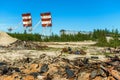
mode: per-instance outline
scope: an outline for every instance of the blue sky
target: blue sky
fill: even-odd
[[[53,33],[58,34],[61,29],[79,31],[91,31],[94,29],[104,29],[106,28],[110,30],[114,29],[118,29],[120,32],[120,0],[0,0],[0,30],[3,31],[7,31],[7,28],[17,26],[22,20],[21,14],[30,12],[32,16],[33,27],[34,29],[34,25],[40,20],[40,13],[47,12],[51,12],[52,16],[52,23],[53,21],[52,31]],[[41,33],[42,29],[41,24],[32,32],[37,33]],[[23,28],[22,23],[17,29],[12,32],[23,32]]]

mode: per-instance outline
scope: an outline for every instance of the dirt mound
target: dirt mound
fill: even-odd
[[[17,39],[12,37],[7,34],[8,33],[2,32],[0,30],[0,46],[7,46],[12,43],[16,41]]]
[[[24,49],[29,50],[40,50],[48,48],[48,46],[43,46],[40,44],[35,42],[29,41],[24,41],[18,40],[12,43],[7,47],[6,48],[6,49],[15,50],[26,50]]]

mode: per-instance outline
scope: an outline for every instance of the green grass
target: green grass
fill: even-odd
[[[109,56],[113,54],[111,53],[102,53],[106,56]]]

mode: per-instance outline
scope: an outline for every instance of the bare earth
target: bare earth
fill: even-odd
[[[118,61],[110,63],[114,65],[114,66],[118,71],[114,70],[112,70],[113,67],[109,68],[104,62],[109,59],[107,57],[106,59],[104,52],[103,53],[104,49],[105,48],[93,46],[96,42],[89,41],[77,42],[33,42],[35,43],[31,42],[27,41],[28,42],[23,41],[23,42],[11,37],[7,34],[3,32],[0,32],[0,63],[0,80],[114,80],[117,78],[117,80],[120,80],[119,72],[120,71],[118,67],[120,66]],[[72,51],[74,51],[82,49],[82,50],[87,53],[85,55],[79,54],[73,54],[63,53],[61,56],[61,52],[63,48],[69,48],[67,47],[71,47]],[[108,73],[104,73],[104,76],[103,73],[103,72],[107,72],[99,68],[102,68],[111,71],[109,76],[105,75]],[[96,59],[92,60],[91,57],[99,57]],[[90,58],[89,63],[86,62],[87,58]],[[25,49],[25,46],[30,47]],[[15,45],[10,44],[12,43],[16,44]],[[35,44],[39,44],[41,46],[39,46]],[[36,49],[32,47],[37,47],[37,49]],[[13,48],[11,48],[11,45],[12,45]],[[7,65],[5,64],[3,63],[7,63]],[[96,63],[99,63],[99,65],[97,64]],[[103,76],[98,76],[100,75],[102,75]],[[107,67],[107,69],[104,68]],[[98,72],[100,72],[99,75]],[[101,63],[103,62],[104,64]],[[41,72],[42,69],[42,74]],[[97,73],[94,72],[96,72],[97,70]],[[112,78],[111,76],[112,73]]]
[[[96,43],[97,42],[88,41],[85,41],[81,42],[39,42],[37,43],[36,41],[37,44],[48,46],[48,48],[51,48],[47,50],[2,50],[1,48],[0,53],[0,60],[2,61],[6,60],[9,61],[13,60],[12,61],[19,59],[22,59],[26,57],[35,58],[39,57],[42,54],[44,54],[52,56],[59,56],[57,55],[61,54],[62,47],[63,48],[71,47],[73,51],[74,50],[78,50],[83,48],[86,53],[87,53],[86,55],[82,55],[68,54],[64,54],[60,57],[64,57],[69,59],[73,59],[79,57],[88,57],[88,58],[92,56],[92,54],[102,53],[100,52],[104,49],[102,48],[90,46],[92,45]],[[0,46],[8,46],[12,43],[16,41],[17,39],[14,38],[10,36],[6,33],[4,32],[0,32]],[[99,58],[100,56],[100,60],[104,60],[105,59],[103,55],[98,55]]]
[[[86,48],[85,51],[87,53],[86,55],[82,55],[68,54],[62,54],[61,58],[62,57],[67,58],[72,60],[78,57],[82,57],[80,58],[87,57],[89,58],[93,55],[91,54],[96,54],[102,50],[104,48],[94,47],[89,45],[95,44],[95,42],[87,41],[83,42],[51,42],[43,43],[45,42],[39,43],[37,44],[46,45],[51,49],[45,50],[0,50],[0,60],[2,61],[6,60],[4,61],[8,60],[6,61],[12,61],[22,59],[27,57],[34,58],[38,58],[41,54],[45,54],[51,56],[59,56],[57,55],[61,54],[62,47],[63,48],[71,47],[73,50],[82,49],[84,47]],[[104,56],[102,55],[98,55],[99,58],[100,56],[100,60],[105,60]]]

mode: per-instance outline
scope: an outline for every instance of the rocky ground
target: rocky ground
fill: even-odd
[[[116,53],[110,53],[110,51],[100,47],[92,46],[95,42],[88,41],[82,42],[35,42],[27,41],[13,40],[13,38],[9,37],[7,38],[11,39],[6,43],[8,44],[2,45],[0,47],[0,80],[120,80],[120,57],[119,53],[115,54]],[[71,49],[71,52],[67,51],[68,47],[72,48]],[[80,51],[80,54],[75,54],[76,51]],[[6,37],[2,35],[3,36],[2,39],[6,38]],[[11,41],[12,39],[12,43]]]
[[[2,47],[0,51],[0,62],[1,60],[0,67],[0,80],[120,80],[120,58],[118,57],[114,57],[114,54],[110,54],[109,57],[107,57],[102,53],[103,49],[103,48],[91,46],[91,44],[84,44],[79,42],[72,44],[74,43],[69,44],[68,42],[64,43],[48,43],[28,42],[18,41],[6,47]],[[73,51],[77,50],[82,49],[87,53],[83,55],[81,54],[69,54],[66,52],[61,54],[62,48],[64,48],[71,47]],[[34,48],[32,48],[29,46],[28,45],[34,46]]]

